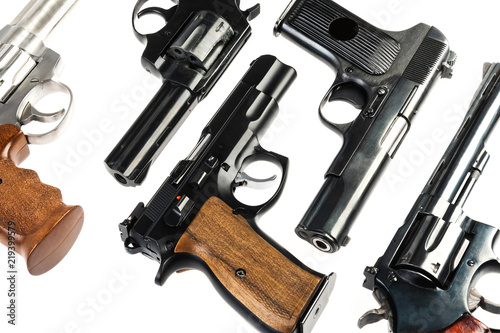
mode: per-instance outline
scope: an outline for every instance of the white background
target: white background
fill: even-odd
[[[282,113],[261,146],[291,158],[289,175],[281,200],[257,222],[263,230],[307,265],[324,274],[336,271],[338,279],[329,304],[313,332],[359,332],[356,323],[360,315],[377,305],[370,292],[362,287],[364,267],[373,264],[384,252],[396,230],[400,226],[458,127],[481,78],[482,64],[487,61],[499,61],[497,1],[413,1],[391,0],[354,1],[338,0],[340,4],[373,24],[387,30],[403,30],[421,22],[438,27],[448,38],[458,57],[453,80],[439,80],[416,118],[412,130],[363,209],[351,234],[352,242],[335,255],[321,253],[295,235],[294,229],[323,182],[323,175],[341,146],[341,138],[321,123],[317,114],[318,105],[335,78],[334,70],[283,38],[275,38],[272,33],[274,23],[287,5],[289,0],[262,1],[262,14],[252,22],[253,35],[206,100],[199,105],[155,163],[142,187],[126,188],[118,184],[105,170],[103,161],[157,90],[160,83],[144,71],[139,61],[144,47],[132,34],[131,19],[134,1],[112,1],[81,0],[56,29],[47,44],[63,57],[65,68],[59,79],[71,87],[75,97],[74,115],[68,130],[55,142],[49,145],[31,147],[31,157],[21,166],[36,170],[44,183],[59,187],[63,193],[65,203],[83,205],[86,216],[81,235],[68,255],[59,265],[43,276],[33,277],[28,274],[23,260],[19,260],[17,327],[6,325],[7,283],[0,276],[0,331],[53,333],[74,332],[230,332],[245,333],[256,331],[220,298],[204,274],[194,271],[174,275],[161,288],[153,283],[158,264],[139,255],[133,257],[124,252],[117,225],[124,220],[140,201],[148,201],[178,161],[186,156],[197,141],[202,129],[247,69],[252,60],[263,54],[272,54],[297,69],[298,78],[280,104]],[[495,134],[488,146],[492,159],[465,207],[470,217],[498,226],[498,200],[500,153]],[[0,13],[0,24],[8,24],[22,8],[27,1],[3,1]],[[380,323],[364,329],[365,333],[386,332],[386,323]],[[0,250],[0,272],[7,269],[7,250]],[[500,302],[499,291],[490,288],[487,295]],[[488,325],[499,327],[500,319],[486,318]],[[253,5],[254,1],[242,1],[243,8]]]

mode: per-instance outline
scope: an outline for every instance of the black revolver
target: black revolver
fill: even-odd
[[[500,233],[498,229],[469,218],[462,209],[473,187],[482,173],[489,157],[485,144],[500,116],[500,64],[485,64],[483,81],[476,93],[470,108],[460,128],[406,219],[404,225],[399,229],[385,253],[374,266],[365,270],[365,287],[374,291],[374,296],[381,305],[381,309],[367,312],[358,323],[360,327],[384,319],[389,320],[390,331],[395,333],[460,332],[491,332],[488,328],[470,314],[480,307],[495,314],[500,314],[500,304],[494,304],[482,296],[474,286],[486,274],[500,271],[500,262],[493,249],[500,240]]]
[[[142,183],[150,167],[196,105],[207,95],[250,36],[252,30],[247,22],[259,14],[260,6],[256,5],[245,11],[240,11],[238,0],[196,1],[180,0],[176,6],[167,10],[162,8],[152,7],[140,10],[147,0],[139,0],[134,10],[134,29],[139,40],[147,45],[142,57],[142,65],[147,71],[160,78],[163,82],[162,86],[139,117],[105,160],[106,167],[119,183],[126,186],[136,186]],[[167,23],[162,29],[155,33],[142,35],[135,28],[135,18],[148,14],[161,15]]]
[[[324,123],[343,134],[344,140],[342,148],[326,173],[324,184],[296,229],[297,235],[324,252],[334,252],[349,242],[348,234],[356,216],[384,168],[397,151],[411,126],[412,120],[431,87],[439,77],[451,78],[455,55],[449,48],[447,40],[439,30],[424,24],[399,32],[383,31],[369,24],[330,0],[293,0],[275,25],[275,35],[281,34],[318,56],[337,71],[335,81],[321,103],[320,116]],[[321,110],[327,103],[338,100],[348,102],[361,111],[352,122],[342,124],[330,123]]]
[[[280,193],[286,177],[288,161],[286,157],[265,150],[259,145],[259,140],[278,114],[278,102],[295,78],[295,71],[271,56],[263,56],[256,60],[225,102],[203,131],[199,142],[190,155],[179,163],[146,207],[141,203],[120,227],[126,250],[132,254],[141,253],[161,263],[155,282],[161,286],[173,272],[189,268],[199,269],[209,277],[218,291],[231,305],[260,330],[267,332],[309,332],[325,307],[334,284],[334,274],[326,276],[310,270],[272,240],[258,230],[255,224],[255,218],[275,202]],[[233,193],[237,187],[256,185],[261,181],[248,176],[245,171],[249,164],[258,160],[270,161],[281,168],[282,178],[277,191],[266,203],[251,207],[238,201]]]

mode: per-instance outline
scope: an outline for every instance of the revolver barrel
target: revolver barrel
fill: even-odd
[[[163,85],[138,118],[106,159],[105,165],[109,172],[113,174],[116,180],[124,186],[135,186],[142,183],[148,172],[150,167],[187,117],[196,103],[196,97],[186,87],[167,81]]]
[[[69,10],[77,0],[31,0],[29,4],[22,10],[12,22],[11,25],[19,27],[25,30],[43,40],[48,36],[53,29]]]
[[[461,207],[465,202],[473,184],[484,168],[490,155],[485,150],[486,143],[497,122],[500,115],[500,97],[491,98],[500,94],[500,84],[499,80],[500,64],[486,64],[484,83],[477,92],[466,117],[455,137],[442,158],[438,167],[423,191],[426,194],[445,199],[450,203]]]

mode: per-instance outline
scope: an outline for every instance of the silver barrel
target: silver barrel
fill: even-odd
[[[44,40],[74,4],[77,0],[31,0],[28,4],[17,16],[12,22],[11,25],[20,27]]]

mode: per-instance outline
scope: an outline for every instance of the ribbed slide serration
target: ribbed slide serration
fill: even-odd
[[[164,211],[166,207],[170,205],[176,193],[176,189],[170,184],[166,184],[166,185],[162,187],[160,191],[156,194],[153,200],[149,203],[147,208],[144,215],[153,221],[156,221],[161,215]]]
[[[382,75],[388,71],[400,51],[400,44],[388,35],[356,17],[344,12],[342,7],[340,7],[330,0],[308,0],[306,1],[301,1],[291,13],[288,19],[289,24],[297,30],[331,52],[341,57],[371,75]],[[354,20],[359,25],[359,32],[353,39],[345,41],[338,40],[332,37],[329,31],[330,23],[339,18],[345,17]]]
[[[433,72],[437,63],[441,57],[447,45],[440,41],[426,37],[424,40],[410,62],[403,75],[406,78],[423,85],[432,71]]]

